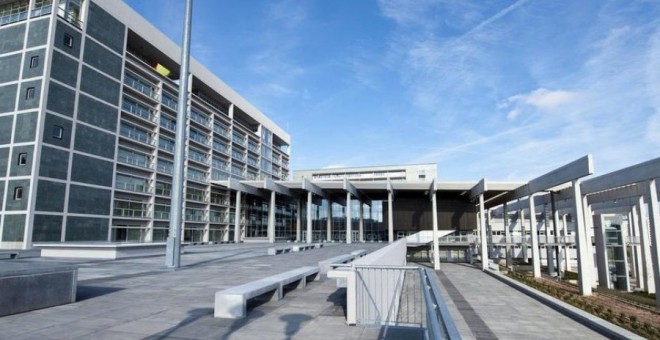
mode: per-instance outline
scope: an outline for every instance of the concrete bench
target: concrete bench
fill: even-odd
[[[284,287],[292,284],[297,283],[296,288],[300,287],[305,288],[307,284],[307,280],[311,277],[314,278],[318,275],[319,269],[318,267],[310,266],[305,266],[307,267],[302,267],[289,271],[279,274],[274,275],[266,278],[266,280],[271,280],[280,284],[280,287],[277,292],[278,300],[282,298],[284,293]]]
[[[268,255],[276,255],[291,252],[292,248],[293,247],[287,246],[285,247],[278,247],[268,248]]]
[[[0,252],[0,260],[3,260],[14,259],[18,258],[19,254],[18,252],[5,251],[1,251],[3,252]]]
[[[314,248],[319,249],[323,247],[323,243],[317,243],[313,245],[316,247]]]
[[[350,253],[356,257],[362,257],[366,255],[367,253],[367,251],[362,249],[358,250],[355,250]]]
[[[326,277],[329,270],[332,270],[332,264],[341,264],[349,262],[353,260],[355,256],[351,254],[344,254],[346,255],[341,255],[328,259],[318,262],[319,270],[319,274],[317,280],[321,279]]]
[[[309,250],[314,249],[314,245],[296,245],[292,247],[293,252],[297,252]]]
[[[293,283],[298,282],[298,286],[305,286],[309,277],[318,275],[319,268],[310,266],[308,267],[302,267],[241,285],[225,289],[215,293],[214,317],[219,318],[242,318],[246,316],[247,301],[256,297],[272,293],[271,300],[278,300],[283,297],[284,287]]]

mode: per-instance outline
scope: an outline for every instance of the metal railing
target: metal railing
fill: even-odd
[[[441,296],[440,285],[437,276],[433,270],[429,268],[420,268],[420,275],[426,310],[426,323],[427,323],[425,339],[462,339]]]
[[[430,268],[410,266],[352,265],[342,265],[348,270],[355,270],[355,278],[357,307],[356,316],[357,324],[418,328],[425,339],[461,339],[460,335],[448,311],[441,294],[439,281],[434,271]]]
[[[421,295],[419,290],[407,284],[406,288],[413,288],[404,290],[404,278],[412,276],[406,275],[409,271],[415,274],[419,271],[419,267],[395,266],[355,266],[356,275],[357,319],[357,324],[382,325],[399,325],[423,327]],[[399,313],[402,300],[406,302],[405,313]]]

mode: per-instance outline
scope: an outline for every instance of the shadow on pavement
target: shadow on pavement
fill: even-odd
[[[123,290],[124,288],[111,287],[99,286],[94,286],[78,285],[76,291],[76,302],[78,302],[112,293]]]

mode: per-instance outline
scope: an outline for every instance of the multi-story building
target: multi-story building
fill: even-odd
[[[230,239],[228,226],[233,223],[232,200],[227,189],[213,185],[211,181],[232,178],[251,180],[270,178],[279,180],[288,178],[290,137],[287,133],[194,59],[191,63],[189,110],[187,118],[177,117],[180,48],[123,2],[115,0],[0,0],[0,248],[30,247],[32,242],[96,241],[165,241],[168,232],[176,123],[186,122],[187,128],[185,171],[185,210],[184,241],[217,241]]]
[[[304,177],[311,180],[318,181],[340,181],[346,179],[353,181],[384,181],[388,180],[397,181],[430,181],[436,178],[437,172],[437,164],[413,164],[411,165],[401,165],[379,166],[341,168],[331,168],[307,170],[297,170],[293,175],[293,180],[300,180]]]

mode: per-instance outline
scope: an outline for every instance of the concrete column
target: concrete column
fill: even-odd
[[[642,259],[642,248],[640,243],[634,247],[633,255],[634,254],[635,273],[635,277],[638,284],[638,288],[643,291],[646,291],[646,285],[645,280],[642,279],[644,275],[644,269]],[[640,237],[640,228],[639,217],[637,211],[637,206],[633,206],[630,213],[632,225],[632,235],[636,237],[639,241]]]
[[[351,193],[347,191],[346,198],[346,243],[351,245],[352,241],[352,212]]]
[[[658,203],[658,197],[656,189],[656,180],[654,178],[648,182],[649,198],[649,216],[651,235],[651,242],[653,246],[651,250],[651,256],[653,267],[654,279],[655,287],[660,287],[660,212],[660,207]],[[656,307],[660,307],[660,294],[656,294]]]
[[[225,226],[223,235],[222,236],[222,241],[224,242],[228,242],[229,240],[229,226]],[[210,236],[206,236],[207,239]],[[210,230],[209,233],[206,235],[210,234]],[[208,243],[208,240],[207,241]]]
[[[388,192],[388,242],[391,243],[394,241],[393,222],[393,194],[390,192]]]
[[[364,242],[364,218],[363,203],[361,199],[359,202],[359,236],[358,241],[362,243]]]
[[[306,218],[307,216],[306,223],[306,243],[311,244],[313,239],[312,230],[312,192],[308,192],[307,195],[307,201]]]
[[[591,284],[591,272],[587,258],[591,256],[591,254],[585,251],[589,249],[587,246],[587,237],[585,226],[585,220],[583,206],[582,207],[583,200],[586,201],[586,197],[581,194],[581,180],[575,180],[572,184],[573,194],[576,214],[575,219],[576,228],[578,267],[578,283],[580,295],[587,296],[592,295]]]
[[[563,248],[564,252],[563,251],[564,257],[563,255],[564,263],[564,267],[563,267],[565,271],[571,271],[570,262],[570,253],[569,248],[567,245],[568,235],[567,214],[564,214],[560,217],[562,217],[563,229],[563,244],[564,244]]]
[[[275,220],[276,198],[276,193],[273,191],[271,191],[269,207],[268,224],[267,234],[269,243],[274,243],[275,241]]]
[[[584,227],[586,230],[585,251],[582,253],[586,255],[584,259],[586,264],[589,271],[589,277],[591,280],[591,284],[592,288],[597,287],[597,275],[592,274],[596,271],[595,261],[594,256],[595,256],[593,243],[592,240],[595,240],[594,234],[593,221],[593,215],[591,207],[588,203],[586,195],[582,200],[583,213],[584,219]],[[577,245],[577,235],[576,237],[576,247]],[[577,232],[577,225],[576,227],[576,234]]]
[[[541,277],[540,262],[540,254],[538,234],[537,224],[536,219],[536,215],[534,203],[534,195],[530,195],[528,198],[529,204],[530,224],[530,228],[532,248],[533,277]]]
[[[606,229],[603,220],[602,215],[598,214],[593,216],[594,233],[595,235],[596,251],[597,269],[599,286],[605,288],[611,288],[609,265],[609,259],[607,258]]]
[[[483,193],[479,195],[479,216],[480,230],[481,232],[480,236],[481,250],[481,254],[482,270],[488,270],[488,246],[487,244],[488,242],[486,226],[485,222],[486,220],[484,205],[484,198]]]
[[[300,198],[299,198],[295,201],[297,202],[296,211],[296,242],[301,242],[302,216],[302,203]]]
[[[624,267],[625,279],[624,284],[625,282],[625,290],[629,292],[632,291],[629,273],[630,267],[628,263],[627,245],[629,238],[629,233],[624,233],[624,230],[628,231],[629,229],[630,219],[626,224],[626,229],[622,223],[621,229],[622,251]]]
[[[506,265],[507,268],[511,268],[512,264],[512,245],[511,247],[512,242],[510,226],[508,215],[507,203],[503,203],[503,224],[505,235],[505,243],[506,241],[505,249],[506,255],[505,253]]]
[[[553,227],[553,243],[556,244],[552,247],[552,251],[556,261],[555,264],[557,275],[559,277],[561,277],[561,267],[562,269],[561,258],[560,246],[559,237],[559,212],[556,208],[556,201],[554,196],[554,192],[551,192],[551,204]]]
[[[552,248],[550,245],[552,241],[552,238],[550,234],[551,229],[548,217],[547,210],[547,204],[544,204],[543,209],[543,222],[545,234],[546,261],[547,271],[548,275],[552,275],[555,271],[554,264],[554,258]]]
[[[236,191],[236,206],[235,210],[234,229],[234,241],[235,243],[239,243],[242,241],[241,236],[240,215],[241,217],[241,193],[240,191]]]
[[[641,276],[648,293],[651,294],[656,292],[656,288],[653,276],[653,270],[651,256],[650,234],[649,232],[646,214],[645,203],[644,197],[640,196],[637,206],[640,225],[640,244],[642,251],[642,264],[643,270]]]
[[[332,240],[332,224],[333,220],[332,209],[332,200],[328,199],[327,202],[328,203],[327,210],[326,232],[326,241],[329,241],[328,242]]]
[[[525,224],[525,220],[524,209],[523,210],[522,208],[518,210],[518,220],[520,221],[521,229],[521,247],[522,255],[524,262],[525,263],[529,263],[527,244],[526,228]]]
[[[437,201],[435,191],[432,195],[432,213],[433,235],[433,245],[434,267],[435,270],[440,270],[439,248],[438,233],[438,228],[437,205]]]

